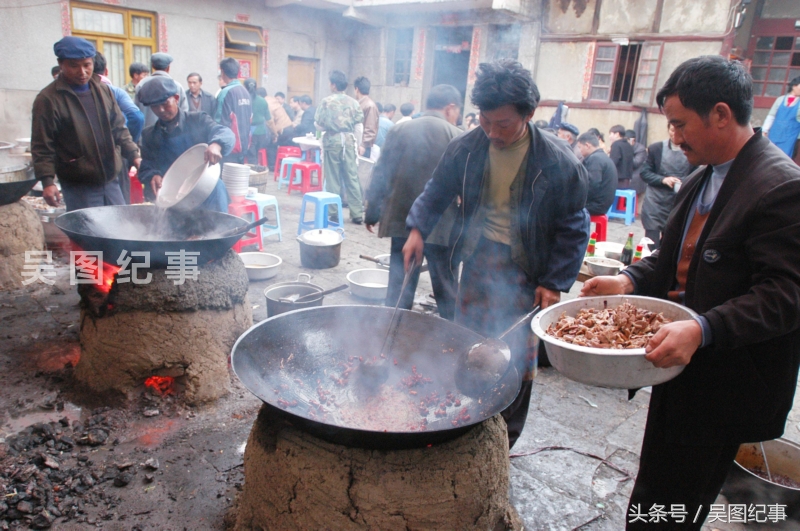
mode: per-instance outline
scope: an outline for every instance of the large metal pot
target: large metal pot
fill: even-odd
[[[164,175],[162,187],[156,200],[156,205],[163,208],[176,208],[182,210],[191,210],[202,204],[211,194],[219,181],[221,169],[221,164],[210,165],[204,161],[204,154],[208,144],[201,143],[190,148],[174,161]]]
[[[575,316],[580,308],[614,308],[627,301],[640,308],[661,313],[666,317],[674,321],[691,319],[696,314],[688,308],[665,300],[648,297],[615,295],[611,296],[579,298],[563,302],[549,307],[535,316],[531,323],[532,330],[546,345],[547,354],[552,365],[567,378],[588,385],[611,388],[634,389],[655,385],[672,379],[682,372],[685,366],[678,366],[664,369],[656,367],[645,359],[645,349],[608,349],[585,347],[565,342],[547,334],[546,329],[563,315]]]
[[[264,293],[266,298],[267,306],[267,316],[272,317],[287,312],[300,309],[322,306],[324,295],[301,302],[283,302],[279,300],[282,298],[287,298],[293,295],[297,295],[302,296],[324,291],[322,287],[310,283],[311,276],[306,273],[300,273],[295,282],[286,282],[272,285],[266,288]]]
[[[341,245],[343,241],[343,229],[339,228],[337,230],[325,229],[315,229],[308,231],[297,237],[300,247],[301,264],[305,267],[313,269],[322,269],[331,268],[337,266],[340,260],[341,250]]]
[[[0,168],[0,206],[13,203],[17,201],[31,190],[36,182],[32,165],[28,164],[2,168]]]

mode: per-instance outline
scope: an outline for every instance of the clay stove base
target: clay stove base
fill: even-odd
[[[0,291],[19,289],[24,287],[22,274],[25,261],[25,251],[40,251],[44,249],[45,240],[41,221],[33,208],[22,200],[8,205],[0,206]]]
[[[237,338],[253,324],[251,307],[247,299],[248,281],[243,263],[232,250],[222,260],[201,267],[197,281],[187,280],[185,285],[176,286],[160,271],[153,271],[153,283],[145,285],[114,284],[104,305],[95,305],[97,292],[84,292],[80,334],[82,353],[74,373],[76,380],[96,393],[126,393],[140,387],[146,378],[155,375],[177,377],[182,385],[185,401],[199,403],[216,399],[230,392],[231,387],[228,366],[228,355]]]
[[[459,438],[436,447],[398,451],[373,451],[330,444],[298,430],[271,415],[263,406],[250,434],[244,457],[244,488],[229,519],[235,531],[332,529],[337,530],[479,529],[486,530],[522,529],[521,521],[508,500],[509,472],[506,426],[499,414]]]

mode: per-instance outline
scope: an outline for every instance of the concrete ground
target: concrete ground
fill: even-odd
[[[528,530],[623,530],[627,501],[635,478],[649,395],[645,390],[629,401],[626,391],[590,387],[567,380],[552,368],[540,370],[534,384],[527,426],[511,455],[512,500]],[[55,525],[55,529],[223,529],[223,517],[243,479],[241,472],[243,446],[260,404],[232,375],[234,393],[208,406],[175,411],[170,416],[142,417],[136,405],[117,404],[113,406],[130,412],[134,420],[116,435],[119,443],[114,449],[93,449],[94,459],[145,460],[145,452],[165,463],[151,485],[136,479],[129,487],[113,491],[120,498],[113,510],[88,508],[83,522]],[[68,387],[61,370],[65,363],[78,357],[77,328],[79,316],[77,291],[68,285],[68,269],[62,264],[55,288],[38,285],[12,293],[0,294],[0,318],[4,340],[0,345],[0,390],[1,438],[40,420],[54,395],[85,408],[98,406]],[[267,192],[279,197],[283,242],[273,237],[264,250],[283,257],[283,267],[275,279],[250,284],[249,296],[255,323],[266,318],[264,289],[271,284],[295,279],[300,272],[313,274],[313,282],[327,289],[345,283],[345,275],[353,269],[374,267],[358,256],[389,253],[389,241],[368,233],[364,227],[347,223],[340,265],[327,270],[307,270],[300,266],[299,247],[295,239],[302,196],[279,191],[270,179]],[[631,228],[612,220],[608,240],[623,242],[631,229],[637,242],[644,232],[638,220]],[[794,407],[787,424],[785,437],[800,443],[800,408]],[[324,304],[366,304],[345,291],[326,296]],[[423,301],[431,290],[428,274],[422,274],[416,298]],[[705,529],[738,530],[745,526],[713,522]],[[575,297],[581,286],[578,282],[567,297]]]

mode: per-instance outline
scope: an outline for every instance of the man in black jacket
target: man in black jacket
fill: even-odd
[[[617,181],[617,172],[613,163],[599,145],[599,140],[595,134],[586,132],[577,138],[577,146],[583,157],[582,163],[587,169],[589,182],[587,195],[586,208],[592,217],[606,214],[614,200]]]
[[[316,133],[316,127],[314,123],[314,118],[316,111],[316,106],[312,106],[312,99],[307,95],[298,96],[298,101],[300,108],[304,111],[300,123],[295,127],[294,134],[295,137],[304,136],[309,133]]]
[[[682,185],[664,231],[661,248],[615,277],[596,277],[585,283],[581,295],[637,294],[673,300],[697,312],[696,318],[666,324],[652,337],[646,348],[646,358],[658,367],[686,366],[676,378],[653,387],[638,473],[627,514],[628,530],[673,529],[699,530],[719,492],[741,443],[780,438],[793,403],[800,363],[800,208],[800,168],[750,125],[753,102],[752,79],[742,64],[716,56],[703,56],[686,61],[675,70],[655,98],[674,131],[674,140],[692,165],[703,165]],[[658,524],[648,517],[658,507],[665,518]],[[673,515],[680,510],[683,521]]]
[[[609,141],[612,143],[609,155],[617,170],[618,178],[617,189],[629,189],[631,186],[631,180],[633,176],[634,150],[625,137],[625,128],[621,125],[616,125],[610,128],[609,136]]]

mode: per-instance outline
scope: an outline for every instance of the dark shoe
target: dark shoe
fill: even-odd
[[[339,225],[339,220],[338,216],[329,216],[328,220],[330,224],[331,223]]]
[[[349,204],[347,202],[343,202],[342,205],[343,208],[349,208]]]
[[[352,219],[352,223],[356,224],[357,225],[361,225],[363,222],[363,218],[360,217]]]

